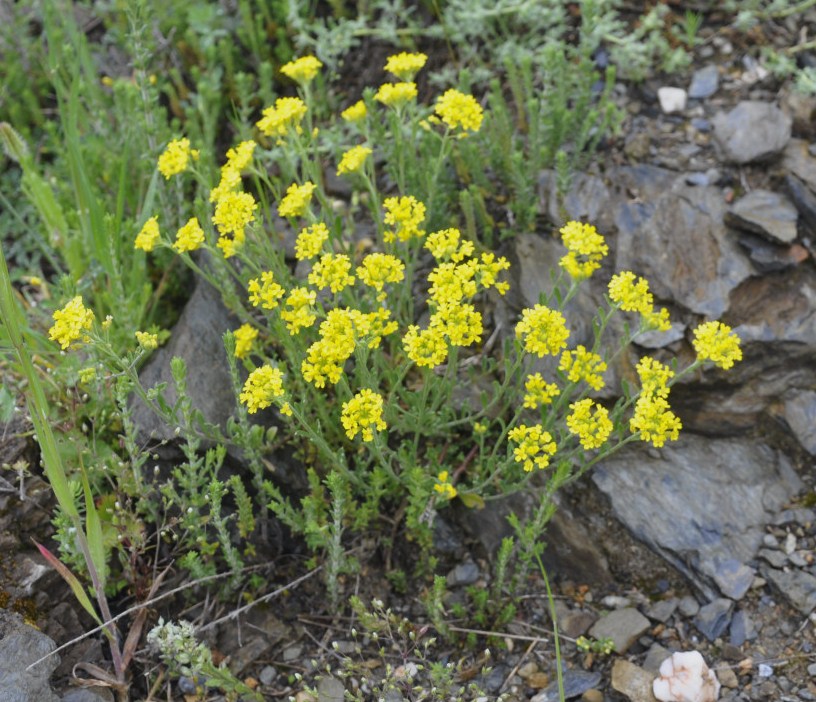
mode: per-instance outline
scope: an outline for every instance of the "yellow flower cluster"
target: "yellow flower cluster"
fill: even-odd
[[[358,172],[362,167],[366,159],[372,152],[370,148],[360,145],[351,148],[344,153],[338,166],[337,175],[341,175],[345,174]]]
[[[297,287],[292,289],[284,302],[284,306],[280,313],[290,334],[297,335],[301,329],[311,327],[317,319],[314,309],[317,292],[304,287]]]
[[[367,115],[367,108],[364,101],[360,100],[345,110],[341,114],[341,118],[348,122],[357,123],[365,119]]]
[[[736,361],[741,361],[743,357],[739,338],[729,326],[717,321],[711,321],[699,325],[693,332],[694,338],[692,344],[700,361],[710,361],[722,369],[730,369]]]
[[[179,253],[190,252],[198,249],[204,243],[205,239],[204,233],[196,217],[188,219],[190,220],[178,230],[173,248]]]
[[[559,261],[559,265],[574,279],[578,281],[584,280],[600,267],[600,262],[608,252],[608,247],[605,243],[604,239],[597,231],[594,226],[574,221],[569,221],[560,230],[563,242],[568,250],[568,254]]]
[[[480,340],[483,332],[482,316],[471,303],[452,304],[442,305],[431,315],[430,326],[439,330],[448,340],[451,345],[463,347],[468,346]]]
[[[301,364],[301,372],[304,379],[318,388],[324,388],[327,381],[332,384],[339,382],[345,361],[354,353],[357,336],[363,336],[368,330],[368,319],[361,311],[345,308],[336,308],[330,310],[319,328],[320,338],[308,348],[306,357]]]
[[[313,182],[307,182],[301,185],[295,184],[290,185],[285,196],[281,201],[278,208],[279,215],[284,218],[292,218],[299,217],[304,215],[310,203],[312,195],[316,187]]]
[[[578,345],[574,351],[566,351],[562,354],[559,364],[559,370],[566,373],[569,381],[575,383],[583,381],[598,392],[604,385],[602,374],[607,370],[607,365],[599,355],[589,351],[582,345]]]
[[[386,422],[382,419],[383,407],[383,398],[371,389],[365,388],[354,395],[352,399],[347,402],[343,403],[341,417],[342,424],[349,439],[353,439],[358,433],[362,433],[362,440],[366,442],[372,441],[374,430],[381,431],[387,428]]]
[[[418,366],[432,368],[444,362],[448,353],[448,347],[443,331],[437,327],[432,327],[422,330],[417,325],[410,325],[403,339],[403,346],[409,359]]]
[[[451,500],[456,497],[457,491],[450,481],[449,471],[443,471],[438,474],[434,487],[434,490],[441,495],[444,499]]]
[[[158,242],[160,237],[159,227],[157,217],[153,216],[146,221],[135,239],[134,248],[148,252],[152,251]]]
[[[322,250],[323,246],[328,239],[329,235],[329,231],[327,227],[324,223],[316,223],[308,227],[303,228],[298,235],[295,246],[295,256],[297,260],[306,260],[316,257]]]
[[[245,323],[233,332],[235,341],[235,349],[234,354],[236,358],[241,359],[245,358],[250,352],[254,342],[258,335],[258,330],[254,328],[250,325]]]
[[[267,310],[275,309],[278,305],[285,292],[284,288],[276,282],[273,271],[266,271],[262,273],[260,278],[251,279],[248,284],[249,301],[255,308],[259,306]]]
[[[237,147],[231,148],[227,151],[227,161],[221,168],[219,185],[211,190],[209,198],[210,202],[216,202],[224,195],[238,188],[241,182],[241,174],[250,164],[257,145],[255,141],[249,140],[240,143]]]
[[[456,304],[465,299],[473,297],[478,292],[478,286],[475,279],[478,265],[474,258],[462,263],[445,262],[438,265],[429,273],[428,278],[430,285],[428,293],[429,299],[433,304],[438,306]]]
[[[472,256],[474,252],[474,246],[472,242],[466,240],[461,242],[461,232],[455,228],[450,228],[431,233],[428,235],[424,246],[432,255],[437,261],[448,261],[459,262],[468,257]]]
[[[535,409],[543,405],[547,405],[552,403],[553,398],[559,395],[560,391],[557,385],[553,383],[547,383],[539,372],[528,376],[525,383],[525,393],[523,403],[523,407],[531,409]]]
[[[531,472],[534,468],[545,469],[550,463],[550,458],[556,453],[557,447],[551,435],[540,425],[527,426],[523,424],[512,429],[508,435],[510,440],[519,444],[513,451],[515,461],[521,464],[526,472]]]
[[[373,288],[379,292],[383,292],[384,284],[401,282],[404,278],[404,263],[393,255],[381,253],[373,253],[366,256],[356,270],[357,276],[363,284]]]
[[[480,129],[484,115],[482,108],[472,95],[465,94],[455,89],[450,89],[437,99],[434,110],[449,129],[461,128],[464,134],[468,132],[476,132]]]
[[[609,418],[607,409],[590,399],[586,398],[570,405],[571,414],[567,418],[566,422],[569,431],[578,437],[582,447],[586,450],[598,449],[605,443],[613,429],[613,424]]]
[[[91,327],[95,317],[93,311],[85,308],[81,296],[75,296],[61,309],[53,313],[54,324],[49,330],[49,338],[60,344],[61,349],[65,350],[74,342],[81,339],[87,342],[88,338],[86,333]]]
[[[146,350],[155,350],[158,346],[158,338],[157,334],[153,334],[148,332],[136,331],[135,336],[140,347]]]
[[[244,192],[226,192],[217,201],[212,221],[218,228],[221,235],[233,234],[236,240],[244,241],[244,227],[255,219],[254,213],[258,206],[252,195]]]
[[[387,106],[398,108],[407,103],[416,99],[417,95],[417,87],[415,82],[399,82],[397,83],[387,83],[380,86],[373,98]]]
[[[302,85],[306,85],[315,78],[319,70],[323,65],[321,61],[313,56],[306,56],[289,62],[280,68],[281,72],[294,81]]]
[[[632,271],[622,271],[611,278],[608,287],[610,298],[623,311],[639,312],[642,316],[646,329],[666,331],[671,327],[668,310],[663,308],[657,311],[654,307],[654,301],[647,280],[637,276]]]
[[[668,382],[675,375],[672,370],[655,359],[647,356],[642,358],[636,367],[641,383],[641,393],[635,405],[633,416],[630,421],[630,430],[634,433],[639,433],[641,440],[651,442],[654,447],[662,447],[667,439],[676,440],[682,427],[680,420],[670,410],[668,402],[669,389]]]
[[[299,97],[284,97],[276,100],[273,107],[267,107],[262,114],[262,118],[255,124],[265,136],[275,136],[284,137],[292,128],[300,132],[300,124],[308,109],[306,105]]]
[[[285,393],[283,386],[283,374],[278,368],[274,368],[268,365],[264,365],[252,371],[247,379],[239,396],[240,401],[247,406],[247,411],[251,414],[268,407],[276,400],[283,398]],[[291,415],[291,409],[287,401],[280,404],[280,412],[285,415]]]
[[[401,81],[411,81],[418,71],[422,69],[427,61],[427,55],[423,53],[412,53],[402,52],[388,57],[385,67],[386,71],[391,73],[398,77]]]
[[[308,283],[319,289],[330,288],[331,292],[336,294],[355,282],[355,278],[350,273],[352,264],[348,254],[333,254],[329,253],[322,256],[315,264],[308,277]]]
[[[407,241],[413,238],[421,238],[427,233],[419,228],[425,219],[426,211],[425,205],[412,196],[387,197],[383,204],[386,213],[384,217],[385,224],[395,227],[396,231],[385,231],[384,238],[386,242],[392,242],[396,239]]]
[[[480,258],[480,261],[477,267],[476,276],[478,284],[485,289],[495,287],[496,291],[501,295],[505,294],[509,288],[509,284],[505,281],[499,282],[498,277],[501,271],[508,270],[510,266],[509,262],[504,256],[497,259],[493,253],[483,253]]]
[[[515,333],[517,338],[521,340],[524,350],[540,357],[547,355],[557,355],[565,346],[570,333],[566,326],[566,321],[561,313],[542,305],[535,305],[534,307],[523,310],[521,320],[516,326]]]
[[[190,141],[186,138],[171,141],[159,157],[157,165],[159,171],[168,181],[172,176],[185,171],[188,167],[190,160],[198,160],[199,156],[199,151],[190,148]]]

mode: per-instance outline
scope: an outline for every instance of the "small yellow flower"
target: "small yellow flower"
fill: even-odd
[[[436,113],[449,128],[454,129],[459,127],[466,132],[476,132],[480,129],[484,116],[482,108],[472,95],[464,94],[454,89],[450,89],[438,98],[434,109]]]
[[[367,328],[363,335],[367,338],[367,346],[371,349],[378,348],[383,337],[398,331],[398,323],[394,320],[390,320],[390,310],[381,307],[377,311],[366,314],[366,319],[362,326],[366,326]]]
[[[604,385],[602,374],[607,370],[607,365],[599,355],[589,351],[582,345],[578,345],[574,351],[566,351],[562,354],[559,364],[559,370],[565,372],[569,381],[575,383],[583,381],[598,392]]]
[[[521,464],[526,472],[531,472],[533,468],[544,469],[550,464],[550,458],[557,452],[557,447],[551,435],[543,429],[542,425],[534,425],[529,427],[525,425],[520,425],[511,430],[508,435],[509,439],[519,445],[514,450],[514,459]]]
[[[523,406],[530,409],[535,409],[542,405],[551,404],[554,397],[559,395],[560,391],[557,385],[553,383],[547,383],[543,378],[540,372],[528,376],[525,383],[525,389],[526,393],[524,397]]]
[[[373,152],[370,148],[360,145],[350,148],[344,153],[338,166],[337,175],[341,175],[345,174],[358,172],[362,167],[366,159]]]
[[[82,297],[77,295],[61,309],[53,313],[54,324],[49,330],[49,338],[60,344],[61,349],[65,350],[74,342],[79,340],[88,341],[88,336],[84,333],[91,328],[95,317],[93,311],[84,307]]]
[[[160,237],[159,227],[157,217],[153,216],[146,221],[135,239],[134,248],[149,252],[153,250],[158,242]]]
[[[38,276],[28,276],[27,279],[28,284],[35,287],[39,287],[43,285],[43,279]]]
[[[299,217],[304,215],[311,201],[312,194],[316,187],[313,183],[307,182],[302,185],[294,184],[290,185],[283,200],[279,204],[278,211],[279,215],[284,218],[292,218]]]
[[[308,282],[319,289],[329,287],[333,293],[337,293],[355,282],[355,278],[349,274],[352,266],[350,258],[344,254],[324,254],[315,264],[308,277]]]
[[[371,389],[363,388],[352,399],[342,405],[341,421],[349,439],[353,439],[358,433],[362,433],[362,440],[366,442],[373,441],[373,430],[382,431],[388,427],[382,418],[383,406],[383,398]]]
[[[233,332],[235,340],[235,349],[234,354],[236,358],[241,359],[245,358],[251,350],[254,342],[258,335],[258,330],[254,328],[246,322]]]
[[[439,328],[430,328],[421,331],[418,326],[411,325],[403,338],[403,346],[410,360],[420,367],[434,368],[444,362],[448,354],[448,346],[444,335]]]
[[[663,446],[666,440],[677,440],[682,424],[675,414],[670,411],[669,405],[665,397],[655,395],[645,394],[640,396],[636,403],[633,417],[630,421],[630,430],[634,433],[639,433],[641,440],[651,442],[653,446],[659,448]]]
[[[246,237],[242,231],[240,232],[236,232],[234,238],[230,238],[229,236],[220,236],[217,242],[218,249],[221,249],[225,259],[227,259],[235,255],[243,245]]]
[[[480,341],[483,331],[482,315],[470,304],[459,304],[441,305],[431,317],[430,326],[439,329],[448,339],[452,346],[464,347]]]
[[[97,376],[96,368],[92,367],[87,367],[80,370],[78,374],[79,379],[80,383],[84,384],[88,384],[95,380]]]
[[[204,233],[196,217],[194,217],[189,219],[187,223],[178,230],[175,242],[173,248],[179,253],[190,252],[198,249],[205,241]]]
[[[567,418],[566,423],[570,433],[577,435],[582,447],[586,450],[598,449],[605,443],[612,431],[613,425],[609,418],[607,409],[587,398],[569,405],[572,412]]]
[[[611,278],[608,287],[610,297],[622,310],[638,312],[643,315],[651,314],[653,307],[653,297],[649,290],[648,281],[641,277],[637,277],[632,271],[622,271]]]
[[[247,406],[248,413],[253,414],[262,409],[269,407],[273,401],[284,396],[283,381],[283,373],[277,368],[273,368],[267,364],[252,371],[247,379],[239,396],[240,401]]]
[[[290,62],[281,67],[280,71],[294,81],[302,85],[306,85],[314,79],[320,69],[323,65],[321,61],[313,56],[305,56]]]
[[[137,341],[143,350],[155,350],[158,346],[158,336],[159,335],[141,331],[136,331],[135,334]]]
[[[341,113],[341,118],[348,122],[355,123],[359,122],[365,119],[367,115],[367,108],[364,101],[360,100],[345,110]]]
[[[444,499],[451,500],[456,497],[457,491],[450,481],[449,475],[449,471],[443,471],[438,474],[436,482],[434,485],[434,490],[440,494]]]
[[[474,433],[478,435],[482,435],[486,433],[488,428],[487,424],[483,422],[475,422],[473,425],[473,429]]]
[[[298,235],[295,246],[295,256],[297,260],[306,260],[316,257],[322,250],[323,246],[328,239],[329,235],[329,231],[327,227],[324,223],[317,223],[307,227],[303,228]]]
[[[171,141],[160,156],[157,165],[160,172],[168,181],[172,176],[185,171],[188,167],[190,160],[198,160],[200,151],[191,149],[189,139],[184,138]]]
[[[494,253],[483,253],[480,258],[477,270],[477,279],[479,283],[483,288],[487,289],[494,287],[499,294],[504,295],[509,288],[509,284],[505,281],[499,282],[498,277],[502,271],[509,269],[510,264],[505,257],[499,257],[497,260]]]
[[[666,398],[669,393],[668,383],[675,374],[670,368],[653,358],[645,355],[638,363],[636,368],[640,381],[643,395],[656,396]]]
[[[276,100],[274,107],[268,107],[263,111],[261,120],[256,123],[259,130],[267,136],[286,136],[291,129],[300,130],[300,124],[307,111],[307,105],[298,97],[285,97]]]
[[[515,331],[517,338],[521,340],[525,350],[540,357],[547,355],[557,355],[565,346],[570,333],[566,326],[566,321],[561,313],[541,305],[536,305],[532,308],[523,310],[522,319],[517,325]]]
[[[598,233],[594,226],[574,221],[569,221],[560,230],[563,242],[569,253],[560,260],[559,265],[573,278],[578,281],[584,280],[600,267],[600,262],[608,253],[608,247],[605,243],[603,236]]]
[[[642,322],[644,330],[648,330],[667,331],[671,329],[671,322],[669,313],[666,308],[660,308],[659,310],[653,309],[642,317]]]
[[[311,327],[317,318],[313,308],[316,300],[316,291],[303,287],[292,288],[286,299],[280,314],[287,326],[287,329],[291,335],[297,335],[301,329]]]
[[[401,241],[407,241],[413,238],[422,238],[426,232],[418,227],[425,221],[426,210],[425,205],[412,196],[404,196],[402,197],[390,197],[385,199],[383,206],[386,212],[384,219],[385,224],[396,227],[396,232],[385,232],[385,241],[394,241],[396,237]]]
[[[386,71],[391,73],[398,77],[401,81],[411,81],[417,72],[422,69],[427,61],[427,55],[423,53],[412,53],[402,52],[388,57],[385,67]]]
[[[454,262],[459,262],[468,257],[472,256],[474,252],[474,246],[472,242],[466,240],[461,242],[461,232],[455,228],[450,228],[431,233],[428,235],[424,246],[432,255],[437,261],[445,261],[450,260]]]
[[[460,264],[449,262],[440,263],[429,273],[428,278],[430,285],[428,295],[431,302],[438,306],[458,304],[474,296],[478,290],[477,284],[475,279],[478,268],[477,262],[472,259]]]
[[[215,211],[211,221],[218,227],[220,234],[243,234],[245,226],[255,220],[254,213],[258,206],[252,195],[244,192],[229,192],[222,195],[216,204]]]
[[[730,369],[736,361],[741,361],[743,357],[739,338],[729,326],[717,321],[711,321],[699,325],[693,332],[694,338],[692,343],[697,355],[698,360],[705,361],[710,361],[722,369]]]
[[[398,108],[407,103],[416,99],[417,95],[417,85],[413,82],[401,82],[397,83],[388,83],[381,85],[373,98],[387,106]]]
[[[254,306],[269,310],[275,309],[278,305],[285,292],[284,288],[275,281],[274,273],[271,271],[266,271],[261,273],[261,277],[250,280],[248,284],[249,301]]]
[[[247,140],[240,143],[235,147],[228,150],[226,154],[227,160],[225,166],[239,173],[248,167],[252,160],[257,143],[253,140]]]
[[[392,255],[381,253],[371,253],[364,258],[361,265],[356,269],[356,273],[362,283],[381,292],[386,283],[396,283],[403,280],[405,267],[402,261]]]

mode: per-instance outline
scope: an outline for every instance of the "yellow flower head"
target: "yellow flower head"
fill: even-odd
[[[645,355],[638,363],[636,368],[640,381],[642,389],[641,394],[666,398],[669,393],[668,383],[675,374],[670,368],[653,358]]]
[[[60,310],[54,311],[53,316],[54,324],[49,330],[49,338],[60,344],[61,349],[65,350],[74,342],[81,339],[87,342],[88,338],[85,332],[90,329],[95,318],[93,311],[84,307],[82,297],[77,295]]]
[[[559,265],[573,278],[579,281],[587,278],[600,267],[600,262],[608,252],[603,236],[598,233],[594,226],[570,220],[560,231],[564,243],[569,253],[560,260]]]
[[[302,185],[294,184],[290,185],[283,200],[279,204],[278,211],[279,215],[284,218],[290,218],[299,217],[304,215],[311,201],[312,194],[316,187],[313,183],[307,181]]]
[[[345,174],[358,172],[362,167],[366,159],[373,152],[370,148],[360,145],[350,148],[344,153],[338,166],[337,175],[341,175]]]
[[[158,242],[160,237],[159,227],[157,217],[153,216],[146,221],[135,239],[134,248],[142,250],[146,252],[152,251]]]
[[[256,124],[260,131],[267,136],[285,136],[292,129],[300,130],[300,124],[307,111],[307,105],[298,97],[284,97],[276,100],[274,107],[268,107],[263,111],[261,119]]]
[[[499,294],[504,295],[509,288],[509,284],[505,281],[499,282],[498,277],[502,271],[509,269],[510,264],[505,257],[499,257],[497,260],[494,253],[482,253],[480,259],[477,270],[477,278],[478,282],[484,289],[495,288]]]
[[[534,307],[523,310],[521,320],[516,326],[515,332],[517,338],[521,340],[525,350],[540,357],[547,355],[557,355],[565,346],[570,333],[566,326],[565,319],[561,313],[542,305],[535,305]]]
[[[428,294],[430,301],[437,305],[444,305],[457,304],[466,299],[473,297],[478,291],[476,280],[477,264],[473,259],[460,264],[450,262],[440,263],[428,274],[428,280],[431,284]]]
[[[434,490],[441,495],[444,499],[451,500],[456,497],[457,491],[450,481],[449,472],[447,471],[443,471],[438,474],[434,487]]]
[[[394,283],[402,281],[404,277],[404,263],[393,255],[381,253],[371,253],[364,258],[361,265],[356,269],[356,273],[362,283],[381,292],[386,283]]]
[[[258,330],[254,328],[246,322],[233,332],[235,341],[235,349],[234,354],[236,358],[241,359],[245,358],[251,350],[253,343],[258,336]]]
[[[460,243],[461,237],[461,232],[455,228],[450,228],[431,233],[428,235],[424,246],[432,255],[437,261],[449,261],[458,262],[474,254],[474,246],[472,242],[465,240]]]
[[[574,351],[566,351],[562,354],[559,364],[559,370],[565,372],[569,381],[575,383],[583,381],[598,392],[604,385],[602,374],[607,370],[607,365],[599,355],[589,351],[582,345],[578,345]]]
[[[281,317],[287,325],[287,329],[291,335],[297,335],[301,329],[311,327],[317,318],[313,308],[316,300],[316,291],[303,287],[292,288],[284,303],[284,306],[280,313]]]
[[[242,230],[236,233],[232,239],[228,236],[220,236],[217,241],[218,248],[222,250],[225,260],[235,255],[245,242],[245,235]]]
[[[275,309],[278,306],[280,298],[285,294],[285,289],[276,282],[272,271],[266,271],[261,273],[261,277],[250,280],[248,284],[249,301],[254,306],[269,310]]]
[[[342,254],[324,254],[315,264],[308,277],[308,282],[319,289],[329,287],[333,293],[337,293],[355,282],[355,278],[349,274],[352,264],[349,256]]]
[[[642,323],[644,330],[648,331],[652,330],[663,331],[667,331],[671,329],[671,322],[668,310],[665,308],[655,309],[650,311],[642,317]]]
[[[426,232],[418,227],[425,221],[426,210],[425,205],[412,196],[386,198],[383,204],[386,213],[384,217],[385,224],[390,225],[396,228],[396,232],[386,232],[385,237],[386,241],[394,241],[395,237],[402,241],[407,241],[413,238],[422,238]]]
[[[158,335],[141,331],[136,331],[135,336],[140,347],[146,350],[155,350],[158,346]]]
[[[511,430],[508,435],[509,439],[519,445],[514,450],[514,459],[523,466],[525,471],[530,472],[533,468],[544,469],[550,464],[550,458],[557,452],[557,447],[551,435],[543,429],[541,425],[528,426],[520,425]]]
[[[367,328],[365,335],[368,340],[366,345],[371,349],[378,348],[383,337],[398,331],[398,323],[394,320],[390,320],[390,311],[386,308],[382,307],[374,312],[368,313],[364,324]]]
[[[540,372],[528,376],[525,383],[525,392],[523,406],[530,409],[535,409],[542,405],[551,404],[554,397],[559,395],[560,391],[557,385],[553,383],[547,383],[543,378]]]
[[[607,409],[587,398],[569,405],[572,412],[567,418],[566,423],[570,433],[577,435],[582,446],[586,450],[599,449],[607,440],[613,428],[613,424],[609,418]]]
[[[739,337],[735,334],[729,326],[717,321],[711,321],[699,325],[693,332],[694,338],[692,342],[699,361],[711,361],[722,369],[729,369],[738,361],[742,360],[742,354]]]
[[[653,296],[649,291],[648,280],[636,276],[632,271],[622,271],[611,278],[608,287],[610,297],[622,310],[638,312],[643,315],[651,314],[653,307]]]
[[[298,235],[295,246],[295,256],[297,260],[306,260],[316,257],[322,250],[323,246],[328,239],[329,235],[329,231],[327,227],[324,223],[317,223],[307,227],[303,228]]]
[[[342,405],[341,421],[348,437],[352,439],[361,431],[363,441],[368,442],[372,440],[374,430],[380,431],[386,429],[387,425],[382,418],[383,406],[383,397],[370,389],[365,388],[356,393],[354,397]]]
[[[454,89],[450,89],[438,98],[434,109],[436,113],[449,128],[454,129],[458,127],[467,132],[476,132],[480,129],[484,116],[482,108],[472,95],[468,95]]]
[[[245,226],[255,219],[254,211],[259,207],[251,194],[242,192],[230,192],[222,195],[216,205],[212,221],[218,228],[221,234],[243,234]]]
[[[367,115],[367,109],[365,101],[361,100],[344,110],[341,114],[341,118],[348,122],[357,123],[365,119]]]
[[[401,82],[397,83],[388,83],[381,85],[373,98],[387,106],[398,108],[407,103],[416,99],[417,95],[417,85],[413,82]]]
[[[240,401],[247,406],[247,411],[252,414],[271,405],[273,401],[284,396],[283,381],[283,374],[278,368],[274,368],[268,365],[264,365],[252,371],[247,379],[239,396]]]
[[[659,448],[663,446],[666,440],[677,440],[682,424],[675,414],[670,411],[668,403],[665,397],[645,394],[640,396],[636,403],[633,416],[630,422],[630,430],[634,433],[640,433],[640,440],[651,442],[653,446]]]
[[[426,54],[422,53],[412,53],[402,52],[388,57],[385,67],[386,71],[391,73],[398,77],[401,81],[411,81],[417,72],[423,68],[428,58]]]
[[[403,346],[410,360],[420,367],[434,368],[446,360],[448,353],[448,346],[443,332],[438,328],[432,327],[421,331],[418,326],[411,325],[403,338]]]
[[[248,167],[251,162],[257,143],[253,140],[247,140],[240,143],[235,147],[228,150],[226,154],[227,160],[226,166],[238,172],[239,173]]]
[[[458,304],[441,305],[431,317],[430,324],[431,328],[438,328],[448,339],[451,345],[461,347],[469,346],[481,340],[483,329],[482,317],[472,304]]]
[[[305,56],[290,62],[281,67],[281,72],[294,81],[302,85],[306,85],[314,79],[320,69],[323,65],[321,61],[313,56]]]
[[[191,149],[189,139],[183,138],[170,142],[158,159],[158,169],[163,176],[168,180],[173,176],[186,170],[190,160],[197,160],[199,156],[199,151]]]
[[[196,217],[189,219],[187,223],[178,230],[175,242],[172,247],[179,253],[190,252],[198,249],[205,241],[204,233]]]

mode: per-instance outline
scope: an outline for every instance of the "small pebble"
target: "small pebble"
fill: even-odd
[[[796,536],[792,533],[788,533],[786,537],[783,549],[787,555],[791,555],[796,549]]]
[[[758,676],[766,678],[773,676],[773,667],[769,665],[761,662],[758,666]]]
[[[778,547],[779,543],[778,539],[772,534],[765,534],[763,537],[763,545],[769,548],[773,548]]]
[[[662,87],[658,89],[658,98],[662,111],[666,114],[670,114],[683,111],[686,107],[688,95],[684,89],[672,87]]]

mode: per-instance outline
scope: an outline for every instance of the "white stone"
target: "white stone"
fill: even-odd
[[[687,99],[687,91],[681,88],[669,87],[662,87],[658,89],[658,97],[662,111],[666,114],[671,114],[677,112],[681,112],[686,109]]]
[[[714,672],[709,669],[700,653],[696,651],[674,653],[660,665],[660,676],[653,682],[653,695],[662,702],[716,702],[719,696],[720,684]]]

